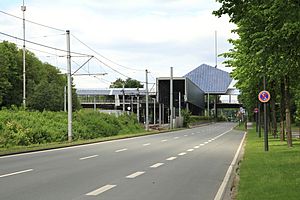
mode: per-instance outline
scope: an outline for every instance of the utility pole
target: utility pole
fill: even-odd
[[[178,96],[179,100],[179,106],[178,104],[179,108],[179,118],[181,118],[181,92],[179,92],[179,98]]]
[[[146,131],[149,131],[149,117],[148,119],[149,115],[149,101],[148,97],[149,99],[148,88],[148,71],[147,69],[145,70],[146,76],[146,121],[145,119],[146,125]]]
[[[25,38],[25,16],[26,6],[24,4],[24,0],[23,1],[23,6],[22,4],[21,9],[23,13],[23,107],[26,108],[26,61],[25,59],[26,55]]]
[[[67,112],[67,86],[64,86],[64,112]]]
[[[137,96],[137,121],[140,122],[140,110],[139,112],[140,106],[139,97],[139,93]]]
[[[71,70],[71,61],[70,44],[70,31],[68,30],[66,31],[67,47],[67,71],[68,91],[68,141],[71,142],[72,142],[72,87]]]
[[[209,92],[207,95],[207,115],[209,118],[210,114],[210,110],[209,105],[210,107],[209,96]]]
[[[268,125],[267,120],[268,122],[267,117],[267,104],[266,102],[262,103],[264,104],[264,143],[265,151],[269,151],[268,138]],[[266,90],[266,78],[264,74],[263,81],[263,86],[265,92]]]
[[[156,122],[156,100],[157,99],[153,98],[154,110],[152,111],[154,111],[153,115],[154,121],[153,123],[155,126]]]
[[[124,87],[125,87],[123,82],[123,114],[125,111],[125,92]]]
[[[217,30],[215,30],[215,68],[217,68],[217,56],[218,58],[217,51]]]
[[[173,113],[174,115],[173,110],[173,67],[171,67],[170,70],[170,129],[173,129]]]

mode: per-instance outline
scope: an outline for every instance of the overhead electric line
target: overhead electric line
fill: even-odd
[[[54,30],[58,31],[62,31],[65,32],[65,30],[61,29],[46,25],[39,23],[29,20],[24,20],[27,22],[40,26]],[[2,13],[9,16],[22,20],[24,19],[22,18],[17,16],[6,12],[1,10],[0,9],[0,13]]]
[[[71,34],[73,37],[83,45],[96,54],[101,57],[116,65],[121,67],[127,69],[135,71],[143,71],[145,70],[131,68],[117,63],[110,59],[104,56],[89,46],[74,35],[72,34]]]
[[[58,51],[66,52],[67,54],[67,50],[61,49],[54,47],[49,46],[42,44],[34,42],[27,40],[25,40],[25,42],[40,46],[51,49]],[[19,40],[24,41],[24,39],[14,36],[12,36],[12,35],[1,32],[0,33],[0,34],[5,35],[5,36],[13,38]],[[76,52],[72,52],[70,53],[80,55],[88,57],[92,57],[92,55],[85,54]]]

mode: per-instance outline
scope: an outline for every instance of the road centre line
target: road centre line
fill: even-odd
[[[203,144],[200,144],[200,146],[204,146],[206,144],[201,143]]]
[[[79,160],[84,160],[96,157],[100,156],[98,155],[92,155],[90,156],[79,158]]]
[[[179,139],[179,137],[174,137],[174,139]]]
[[[178,157],[170,157],[165,160],[171,161],[176,159]]]
[[[186,152],[182,152],[182,153],[177,154],[180,156],[186,155]]]
[[[152,168],[156,168],[161,166],[165,164],[163,163],[157,163],[149,167]]]
[[[198,145],[193,148],[197,149],[199,148],[199,147]]]
[[[184,137],[187,137],[189,135],[184,135]]]
[[[2,175],[0,175],[0,178],[2,178],[15,175],[24,173],[29,172],[34,170],[32,169],[26,169],[28,170],[24,170],[11,173]]]
[[[126,176],[126,178],[131,178],[129,179],[135,178],[145,173],[146,172],[141,171],[137,171],[139,172],[136,172],[130,175]]]
[[[161,142],[165,142],[169,140],[164,139],[166,140],[161,140]]]
[[[123,148],[123,149],[116,150],[115,152],[117,153],[129,150],[127,148]]]
[[[143,146],[148,146],[152,144],[150,143],[147,143],[143,144]]]
[[[190,152],[194,151],[194,149],[189,149],[186,151]]]
[[[117,186],[115,185],[106,185],[104,186],[99,188],[86,194],[88,196],[96,196],[115,187]]]

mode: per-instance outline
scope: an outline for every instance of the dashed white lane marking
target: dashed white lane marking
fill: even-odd
[[[126,176],[126,178],[131,178],[129,179],[135,178],[145,173],[146,172],[141,171],[137,171],[139,172],[136,172],[130,175]]]
[[[24,170],[11,173],[2,175],[0,175],[0,178],[2,178],[15,175],[24,173],[29,172],[34,170],[32,169],[26,169],[28,170]]]
[[[152,144],[150,143],[147,143],[143,144],[143,146],[148,146]]]
[[[115,187],[117,186],[115,185],[106,185],[104,186],[99,188],[86,194],[88,196],[96,196]]]
[[[198,146],[193,147],[196,149],[197,149],[200,147]]]
[[[176,159],[178,157],[170,157],[165,160],[171,161]]]
[[[161,140],[161,142],[165,142],[169,140],[164,139],[166,140]]]
[[[174,137],[174,139],[179,139],[179,137]]]
[[[208,144],[210,142],[204,142],[204,144]]]
[[[212,142],[212,140],[208,140],[208,142]]]
[[[191,133],[193,135],[196,133]]]
[[[206,144],[200,144],[200,146],[204,146]]]
[[[186,154],[186,152],[183,152],[178,154],[180,156],[182,156]]]
[[[186,151],[190,152],[194,151],[194,149],[189,149]]]
[[[121,149],[114,151],[117,153],[129,150],[126,148],[122,149]]]
[[[184,137],[187,137],[189,135],[184,135]]]
[[[90,156],[79,158],[79,160],[84,160],[96,157],[100,156],[98,155],[92,155]]]
[[[149,167],[152,168],[156,168],[161,166],[165,164],[163,163],[157,163]]]

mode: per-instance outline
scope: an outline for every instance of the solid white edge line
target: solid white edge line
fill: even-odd
[[[29,172],[34,170],[32,169],[26,169],[28,170],[24,170],[11,173],[2,175],[0,175],[0,178],[2,178],[15,175],[24,173]]]
[[[129,150],[126,148],[122,149],[121,149],[114,151],[117,153]]]
[[[102,187],[90,192],[85,195],[89,196],[96,196],[115,187],[117,186],[115,185],[106,185]]]
[[[233,170],[239,155],[243,144],[247,133],[245,132],[241,142],[240,143],[239,147],[230,165],[222,182],[222,183],[219,188],[218,191],[215,196],[214,200],[221,200],[224,194],[224,192],[229,181],[232,171]]]
[[[149,167],[152,168],[156,168],[161,166],[165,164],[163,163],[157,163]]]
[[[136,178],[138,176],[139,176],[145,173],[144,171],[140,171],[136,172],[130,175],[126,176],[126,178],[131,178],[129,179]]]
[[[171,161],[176,159],[178,157],[170,157],[165,160]]]
[[[84,160],[92,158],[99,156],[100,155],[94,155],[90,156],[79,158],[79,160]]]

